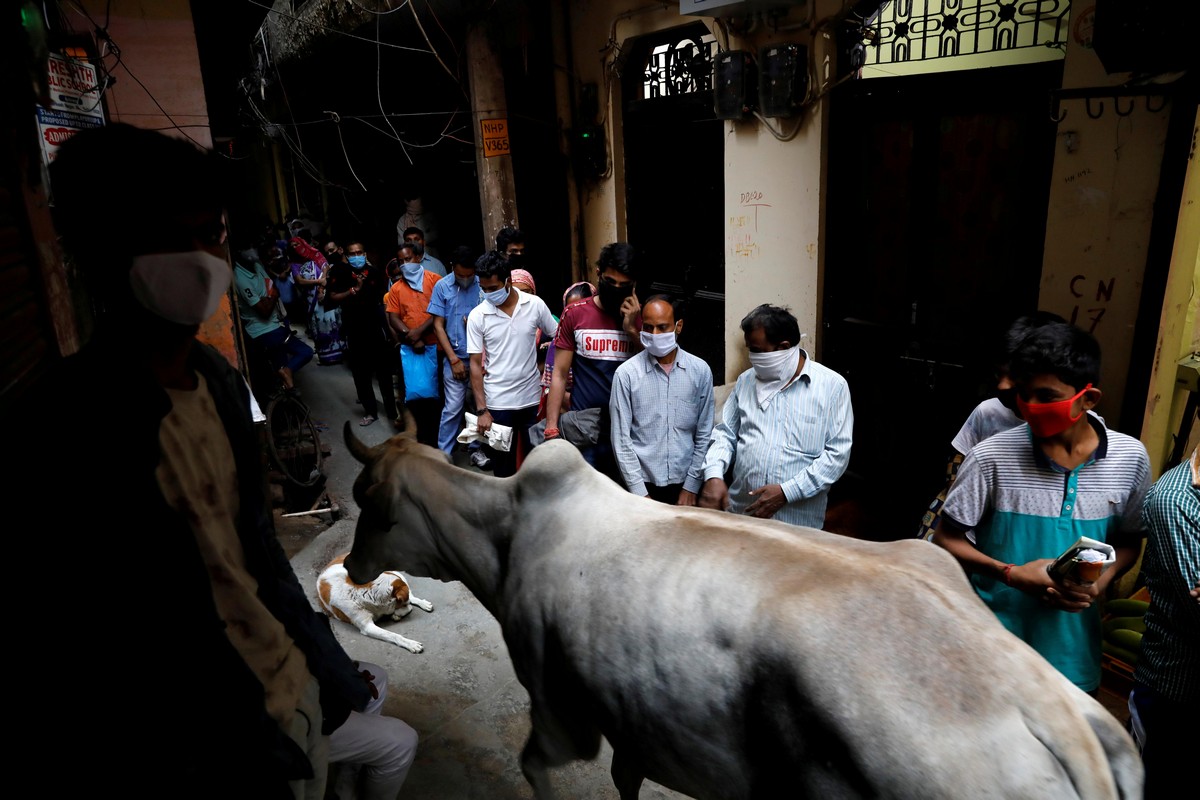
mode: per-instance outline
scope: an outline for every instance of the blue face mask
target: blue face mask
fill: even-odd
[[[456,275],[455,277],[455,281],[458,286],[464,289],[469,289],[476,282],[474,277],[463,278]]]
[[[485,300],[498,307],[504,303],[508,298],[510,289],[507,286],[492,292],[485,292],[483,295]]]
[[[351,266],[355,268],[363,268],[366,264],[366,257],[364,253],[363,255],[352,255],[348,256],[348,260]]]

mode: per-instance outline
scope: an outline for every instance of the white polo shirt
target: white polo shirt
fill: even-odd
[[[538,297],[512,289],[519,297],[511,317],[485,299],[469,313],[467,321],[467,354],[486,353],[486,368],[484,378],[485,403],[489,409],[516,410],[538,405],[541,393],[541,374],[537,364],[537,338],[539,329],[551,338],[557,332],[557,324],[545,303]]]

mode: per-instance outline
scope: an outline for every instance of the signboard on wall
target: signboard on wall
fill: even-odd
[[[506,118],[504,119],[486,119],[480,121],[482,139],[486,158],[510,154],[510,149]]]
[[[86,60],[52,53],[48,62],[48,79],[51,101],[49,109],[38,104],[36,111],[41,145],[46,164],[53,162],[62,143],[79,131],[103,126],[105,122],[96,68]]]

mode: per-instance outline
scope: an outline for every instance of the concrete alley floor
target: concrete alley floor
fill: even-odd
[[[389,677],[389,692],[383,713],[405,720],[417,730],[421,744],[401,798],[475,798],[497,800],[534,796],[519,768],[519,755],[529,731],[528,696],[516,678],[497,622],[461,584],[411,577],[411,593],[435,604],[432,614],[416,609],[400,622],[384,621],[381,626],[423,643],[425,652],[415,655],[395,645],[364,636],[351,625],[332,620],[335,635],[352,658],[385,666]],[[350,551],[358,512],[350,491],[359,468],[342,443],[341,429],[346,420],[352,420],[355,432],[367,445],[379,444],[395,432],[384,418],[365,428],[356,425],[363,414],[347,366],[318,366],[315,361],[299,372],[296,381],[313,418],[330,426],[322,435],[332,451],[325,464],[329,492],[341,508],[341,518],[330,527],[323,517],[276,520],[289,553],[299,548],[290,561],[316,609],[315,586],[316,576],[336,556]],[[609,773],[612,752],[606,745],[593,762],[578,762],[552,772],[557,792],[564,798],[617,798]],[[679,794],[646,782],[641,798],[681,798]]]

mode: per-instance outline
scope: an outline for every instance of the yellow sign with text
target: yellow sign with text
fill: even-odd
[[[480,121],[482,139],[485,152],[485,157],[490,158],[510,154],[510,150],[507,119],[492,119]]]

